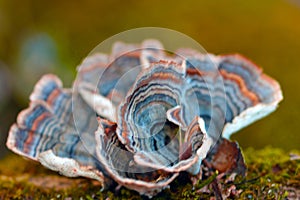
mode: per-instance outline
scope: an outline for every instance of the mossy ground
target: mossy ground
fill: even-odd
[[[56,173],[46,169],[39,164],[29,160],[26,160],[16,155],[10,155],[0,161],[0,199],[95,199],[141,199],[146,198],[140,196],[135,192],[122,188],[118,191],[108,190],[101,192],[99,183],[88,179],[80,178],[68,178],[60,176]],[[290,153],[282,150],[268,147],[261,150],[256,150],[249,148],[243,151],[248,167],[248,171],[246,177],[237,177],[232,181],[219,180],[219,186],[225,190],[235,185],[235,190],[240,194],[234,196],[230,196],[231,198],[250,199],[271,199],[300,198],[300,181],[300,159],[291,160]],[[182,176],[173,183],[170,187],[152,199],[208,199],[214,196],[211,187],[207,187],[207,194],[199,191],[215,179],[217,175],[213,175],[205,181],[198,182],[193,188],[191,183],[187,180],[185,176]],[[300,155],[299,152],[294,151],[295,155]]]

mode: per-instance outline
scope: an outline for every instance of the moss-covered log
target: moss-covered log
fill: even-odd
[[[247,174],[245,178],[237,176],[233,178],[233,176],[222,176],[216,172],[205,180],[197,182],[195,186],[190,183],[184,174],[179,177],[170,187],[152,199],[197,199],[201,198],[205,199],[216,195],[216,187],[219,188],[220,195],[230,197],[236,199],[269,199],[300,198],[300,166],[299,151],[289,152],[285,152],[282,150],[268,147],[261,150],[256,150],[249,148],[244,150],[244,154],[248,168]],[[29,160],[26,160],[16,155],[9,154],[5,159],[0,160],[0,199],[99,199],[142,199],[147,197],[141,197],[135,192],[122,188],[118,190],[110,190],[100,191],[101,185],[96,181],[80,178],[66,178],[44,168],[39,164]]]

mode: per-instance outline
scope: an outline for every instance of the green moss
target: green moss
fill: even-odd
[[[56,173],[46,169],[39,164],[30,160],[26,160],[16,155],[10,155],[0,161],[0,199],[32,199],[33,197],[39,199],[85,199],[89,200],[96,199],[130,199],[134,200],[143,198],[133,191],[122,188],[117,191],[100,191],[101,187],[97,181],[81,178],[68,178],[60,176]],[[248,171],[246,177],[237,176],[233,181],[228,181],[228,177],[218,178],[218,182],[222,192],[233,186],[239,194],[230,198],[239,199],[283,199],[287,197],[295,197],[300,190],[300,160],[291,160],[289,154],[283,150],[267,147],[261,150],[256,150],[251,148],[244,150],[244,154],[248,167]],[[213,187],[209,186],[218,176],[217,172],[213,174],[205,180],[198,181],[194,187],[188,180],[186,174],[182,174],[170,187],[159,194],[152,199],[206,199],[215,195]],[[300,154],[296,150],[295,154]]]

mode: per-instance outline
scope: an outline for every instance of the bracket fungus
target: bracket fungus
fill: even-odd
[[[108,187],[115,182],[122,186],[135,190],[142,195],[153,196],[165,188],[182,172],[187,171],[192,178],[200,174],[202,161],[206,159],[216,169],[222,172],[238,171],[244,173],[244,162],[238,145],[227,140],[231,134],[274,111],[282,98],[280,86],[276,81],[264,74],[260,68],[241,55],[221,55],[203,54],[191,49],[180,49],[173,54],[167,54],[158,40],[146,40],[140,44],[115,43],[111,55],[97,53],[86,58],[78,68],[78,75],[73,85],[73,89],[64,89],[60,80],[54,75],[44,75],[36,85],[30,97],[30,106],[19,114],[16,123],[11,127],[6,146],[16,153],[39,162],[46,167],[69,177],[83,176],[100,181],[104,187]]]

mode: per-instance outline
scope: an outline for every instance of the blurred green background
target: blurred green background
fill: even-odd
[[[98,43],[119,32],[134,28],[148,26],[163,27],[173,29],[188,35],[196,40],[208,51],[216,54],[238,52],[245,55],[264,68],[265,72],[279,81],[282,87],[284,95],[284,100],[276,112],[237,133],[233,137],[243,147],[253,146],[259,148],[269,145],[286,149],[299,149],[300,145],[300,84],[300,1],[294,0],[253,0],[249,1],[231,0],[218,0],[202,1],[198,0],[174,1],[162,1],[158,0],[146,1],[121,0],[99,1],[67,1],[9,0],[0,0],[0,134],[0,155],[4,155],[7,151],[5,147],[5,142],[10,125],[14,122],[19,111],[28,106],[28,97],[36,81],[45,73],[56,73],[64,81],[64,85],[70,87],[75,76],[75,68],[81,61]]]

